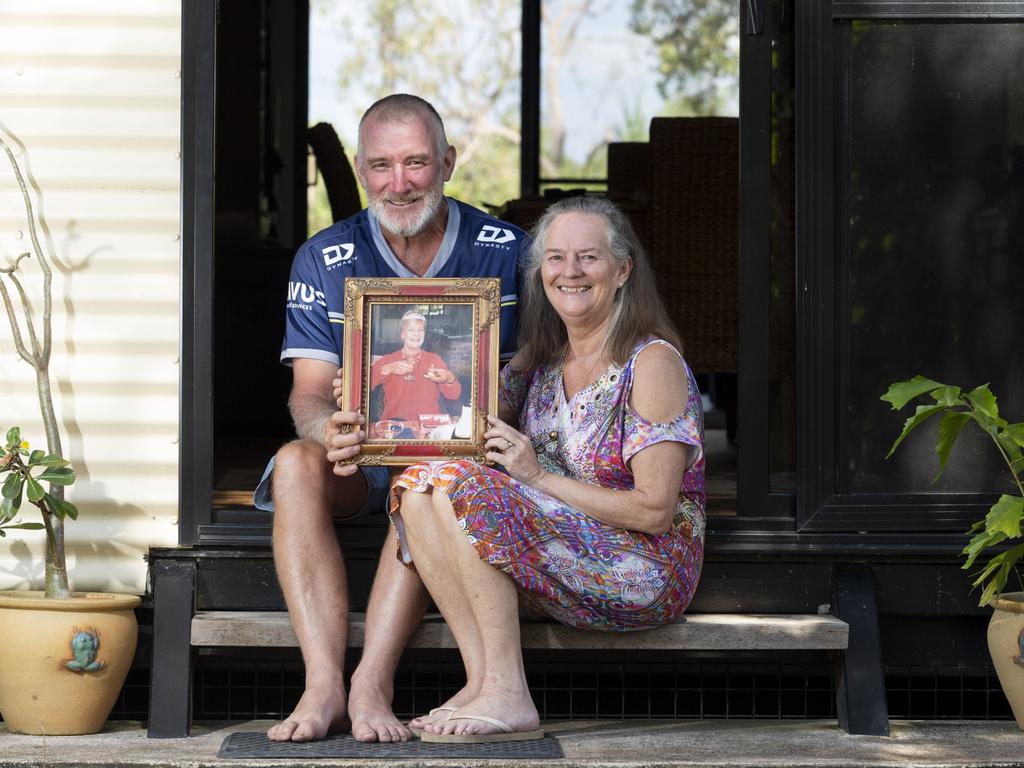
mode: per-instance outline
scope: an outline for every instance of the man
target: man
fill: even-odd
[[[454,169],[457,151],[447,143],[441,118],[428,102],[400,93],[373,104],[360,121],[355,167],[370,207],[321,231],[297,250],[290,280],[281,360],[294,368],[289,406],[299,439],[280,448],[254,495],[257,507],[274,510],[273,543],[276,570],[306,667],[305,690],[293,714],[267,732],[274,741],[309,741],[350,724],[359,741],[398,741],[412,735],[392,714],[393,675],[403,648],[418,625],[428,600],[418,576],[397,561],[394,527],[388,531],[368,605],[364,651],[347,698],[342,678],[349,607],[344,565],[333,519],[383,512],[390,476],[385,468],[338,463],[359,453],[364,421],[360,414],[339,411],[334,392],[342,357],[345,277],[452,277],[497,276],[502,278],[501,351],[506,360],[513,351],[518,257],[524,241],[523,231],[442,194]]]
[[[380,420],[399,419],[409,421],[417,421],[420,414],[436,414],[444,412],[439,398],[456,401],[461,395],[461,384],[437,353],[422,350],[426,328],[426,317],[416,309],[410,309],[401,318],[400,335],[403,345],[400,349],[381,357],[371,367],[370,390],[379,386],[383,387],[383,405]]]

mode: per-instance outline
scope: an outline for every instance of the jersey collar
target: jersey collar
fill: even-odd
[[[436,277],[453,254],[455,247],[460,226],[461,213],[457,204],[451,198],[445,197],[444,199],[448,206],[448,217],[445,233],[437,253],[423,277]],[[405,277],[414,278],[419,277],[400,262],[383,235],[379,222],[371,210],[367,208],[367,213],[373,240],[378,252],[398,277]]]

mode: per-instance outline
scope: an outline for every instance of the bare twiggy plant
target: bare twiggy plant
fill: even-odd
[[[35,371],[38,400],[47,442],[48,454],[55,457],[62,456],[61,441],[53,404],[49,370],[52,342],[51,318],[52,310],[52,268],[40,241],[29,189],[10,144],[0,135],[0,145],[6,155],[20,190],[33,252],[20,253],[11,265],[0,266],[0,294],[11,329],[16,351]],[[67,505],[62,504],[64,495],[62,485],[51,483],[48,495],[59,503],[39,506],[46,533],[45,576],[45,597],[59,598],[71,596],[67,573],[63,522]],[[20,268],[23,262],[34,257],[42,274],[42,314],[37,316],[23,283],[24,273]],[[17,311],[16,302],[20,307],[22,318]]]

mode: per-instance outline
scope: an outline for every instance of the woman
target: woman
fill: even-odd
[[[502,418],[489,417],[486,457],[507,472],[465,461],[414,465],[401,474],[392,492],[391,512],[399,532],[402,560],[415,566],[454,635],[466,666],[467,685],[443,706],[409,724],[426,741],[470,741],[539,738],[539,719],[525,682],[519,634],[519,607],[575,627],[602,630],[633,630],[670,623],[684,611],[694,593],[703,556],[704,502],[703,428],[700,394],[678,351],[680,344],[660,302],[650,266],[626,218],[613,204],[600,198],[573,197],[552,205],[538,223],[525,277],[519,353],[501,375]]]

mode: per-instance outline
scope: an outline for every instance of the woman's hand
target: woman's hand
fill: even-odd
[[[512,478],[534,488],[539,488],[540,481],[547,474],[540,465],[532,445],[529,439],[497,417],[488,416],[489,429],[484,433],[487,458],[505,467]]]

